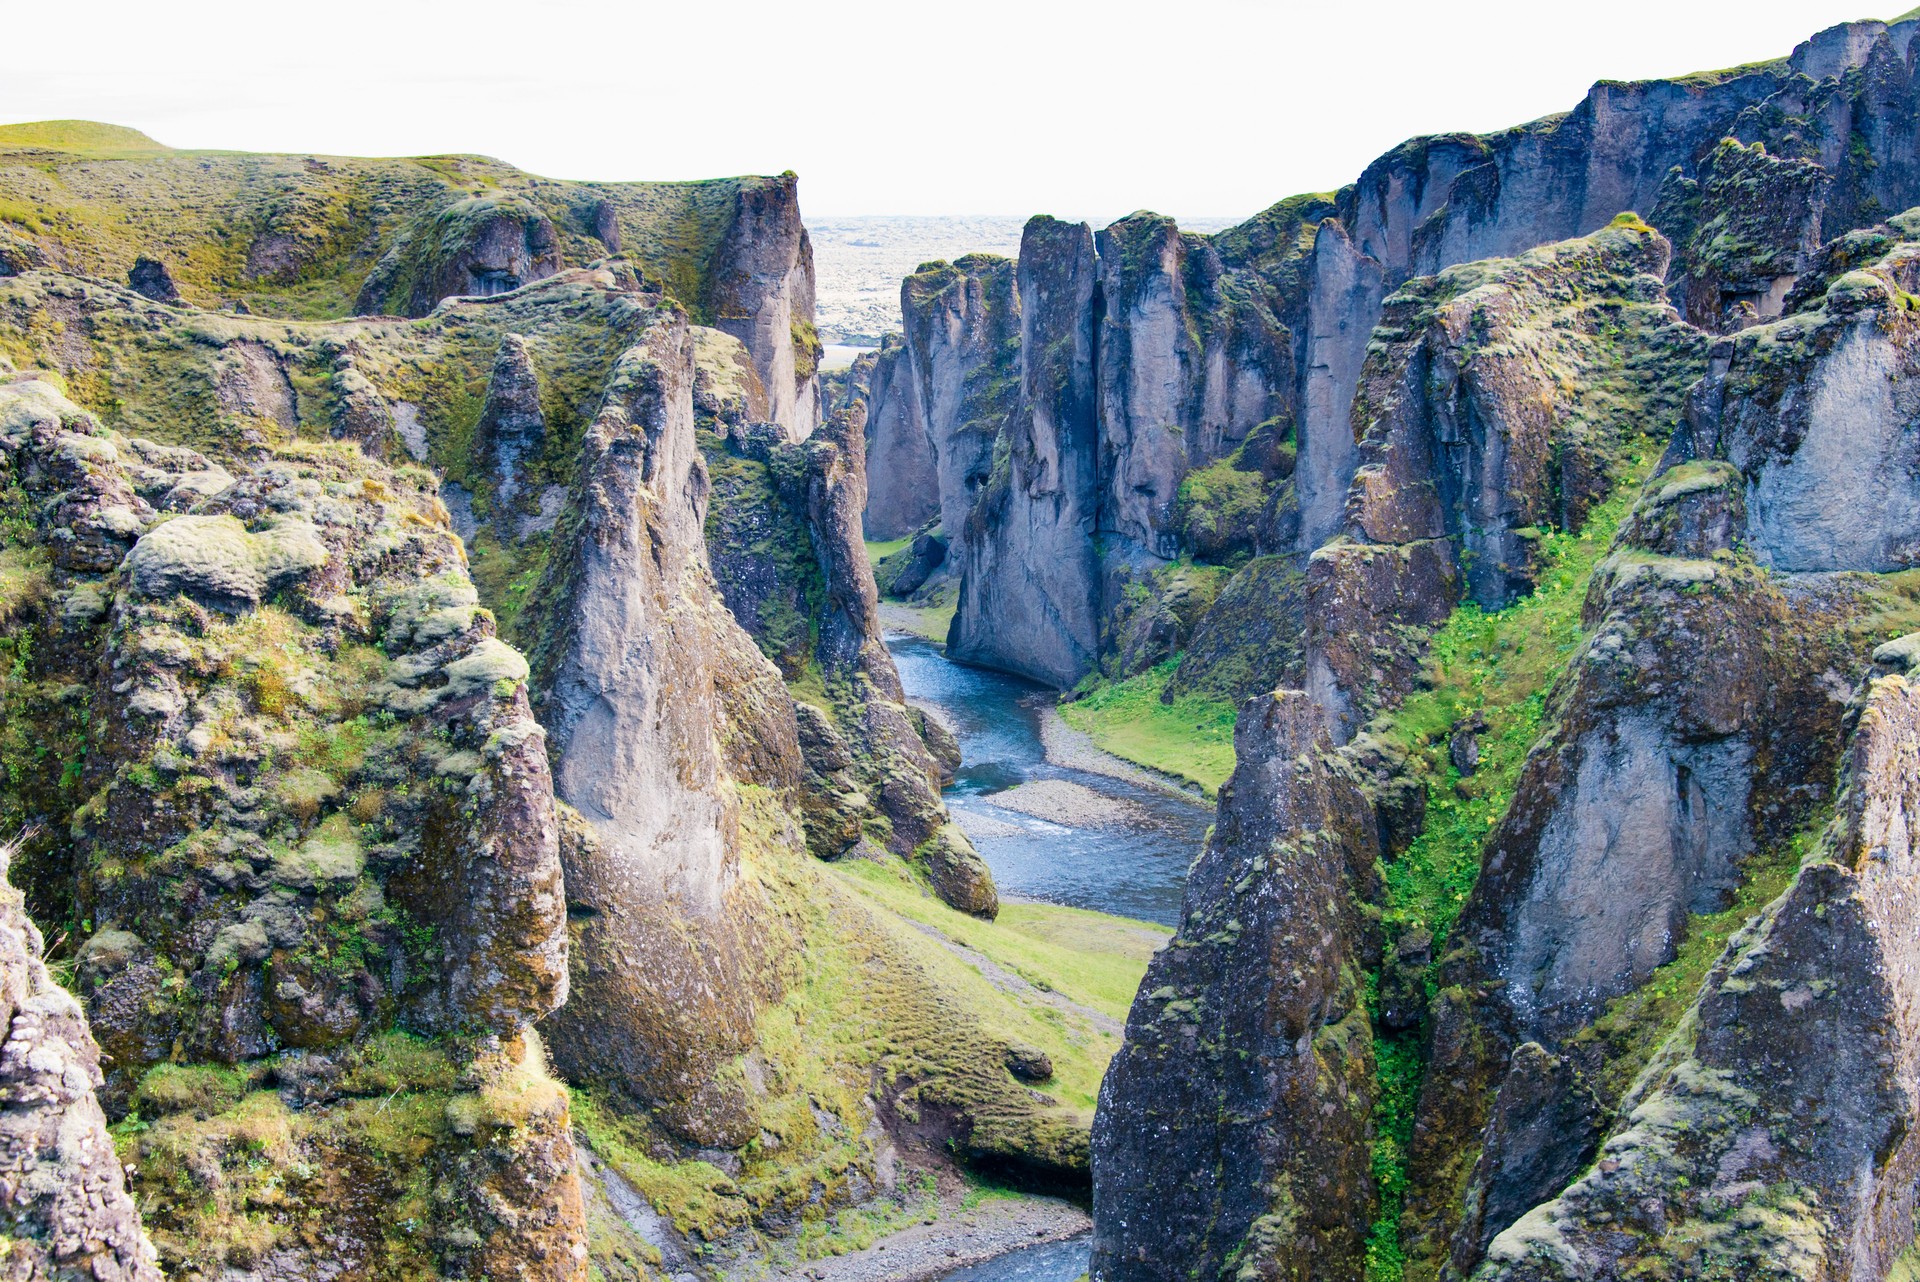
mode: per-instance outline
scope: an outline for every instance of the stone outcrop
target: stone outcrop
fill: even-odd
[[[1690,401],[1684,450],[1702,459],[1725,460],[1739,471],[1757,559],[1781,571],[1904,570],[1920,562],[1920,496],[1909,481],[1920,462],[1911,428],[1920,411],[1910,376],[1920,355],[1920,323],[1906,301],[1920,278],[1920,249],[1888,226],[1869,236],[1882,253],[1871,263],[1833,278],[1824,292],[1788,319],[1748,330],[1714,347],[1709,375]]]
[[[684,312],[667,307],[620,359],[582,446],[574,503],[535,605],[541,715],[553,742],[555,793],[587,821],[567,843],[567,895],[579,924],[573,944],[577,999],[550,1023],[555,1056],[570,1075],[612,1083],[664,1111],[677,1130],[701,1143],[739,1143],[740,1085],[717,1074],[719,1066],[748,1047],[759,1006],[777,992],[757,891],[741,879],[741,843],[781,836],[751,832],[742,818],[737,783],[792,784],[801,768],[793,712],[777,672],[735,622],[713,585],[704,552],[707,474],[694,439],[692,341]]]
[[[1017,671],[1058,686],[1070,686],[1096,663],[1099,640],[1100,568],[1087,532],[1097,524],[1099,510],[1094,307],[1098,267],[1092,236],[1086,226],[1037,217],[1023,233],[1017,278],[1022,358],[1018,400],[998,439],[1005,445],[957,538],[963,589],[948,648],[959,659]],[[1064,336],[1051,344],[1035,341],[1034,334]]]
[[[543,738],[526,701],[527,662],[495,636],[423,472],[399,476],[347,444],[306,445],[218,464],[192,450],[110,432],[40,377],[0,385],[0,438],[9,493],[44,514],[30,534],[10,524],[6,555],[45,566],[27,600],[12,602],[38,643],[3,711],[8,742],[68,735],[70,713],[40,692],[58,688],[94,729],[71,746],[71,783],[9,795],[54,823],[16,862],[29,891],[85,928],[75,956],[77,987],[108,1063],[102,1099],[113,1113],[182,1114],[139,1139],[136,1189],[169,1270],[191,1257],[311,1273],[325,1259],[361,1259],[377,1269],[402,1216],[426,1230],[411,1267],[454,1275],[470,1255],[521,1260],[527,1275],[574,1281],[584,1270],[584,1227],[569,1146],[567,1100],[522,1054],[532,1023],[567,999],[567,942],[556,825]],[[401,1210],[402,1167],[343,1163],[342,1152],[377,1152],[386,1134],[367,1122],[363,1068],[400,1037],[440,1076],[419,1083],[424,1107],[441,1108],[459,1073],[540,1102],[508,1125],[435,1136],[415,1156],[466,1174],[445,1184],[448,1201]],[[247,1228],[252,1170],[222,1136],[247,1127],[303,1176],[280,1193],[291,1219]],[[324,1242],[281,1227],[322,1206],[341,1213]],[[497,1184],[520,1201],[519,1213],[498,1216],[480,1189]],[[284,1094],[307,1111],[283,1126]]]
[[[9,1278],[109,1282],[160,1282],[155,1251],[143,1230],[95,1093],[102,1084],[98,1053],[79,1003],[52,979],[42,959],[44,939],[27,915],[19,891],[0,880],[0,1003],[4,1004],[6,1035],[0,1045],[0,1096],[7,1103],[0,1124],[0,1231],[10,1247],[0,1267]],[[11,858],[12,849],[0,849],[0,861]]]
[[[1373,1100],[1372,1033],[1362,992],[1364,956],[1377,947],[1356,904],[1374,876],[1379,850],[1375,817],[1351,767],[1330,749],[1318,709],[1300,692],[1283,691],[1249,700],[1236,727],[1237,770],[1221,793],[1218,822],[1188,877],[1179,930],[1168,947],[1155,955],[1128,1019],[1127,1039],[1104,1080],[1093,1139],[1095,1204],[1094,1277],[1156,1279],[1177,1273],[1299,1279],[1359,1276],[1374,1200],[1367,1141]],[[1271,969],[1276,956],[1291,956],[1290,973],[1278,978]]]
[[[1315,551],[1307,568],[1307,682],[1343,738],[1410,687],[1417,674],[1421,631],[1444,620],[1459,600],[1498,609],[1532,590],[1534,543],[1547,528],[1578,530],[1626,472],[1633,448],[1661,448],[1677,422],[1683,392],[1697,374],[1700,342],[1666,303],[1661,284],[1669,247],[1653,229],[1628,216],[1593,236],[1531,251],[1517,259],[1472,264],[1411,283],[1389,300],[1352,411],[1360,461],[1349,492],[1343,534]]]
[[[1864,684],[1849,714],[1849,736],[1835,821],[1784,893],[1736,935],[1707,977],[1698,999],[1622,1106],[1622,1122],[1587,1173],[1493,1239],[1484,1276],[1503,1280],[1622,1276],[1631,1272],[1727,1270],[1751,1277],[1885,1279],[1914,1241],[1911,1204],[1916,1155],[1911,901],[1915,854],[1910,835],[1920,814],[1920,705],[1908,669],[1912,637],[1881,649],[1882,673]]]
[[[1403,285],[1463,263],[1506,257],[1598,232],[1628,210],[1647,215],[1676,251],[1658,266],[1686,320],[1721,333],[1779,316],[1822,243],[1920,200],[1911,138],[1915,81],[1906,57],[1919,21],[1849,23],[1816,36],[1786,59],[1676,80],[1598,84],[1573,111],[1492,135],[1415,138],[1383,156],[1334,197],[1297,196],[1212,237],[1183,234],[1165,217],[1136,213],[1099,233],[1095,291],[1096,513],[1026,514],[1000,525],[1012,509],[985,484],[1024,426],[1011,407],[1024,364],[1052,369],[1084,320],[1062,312],[1037,325],[1023,318],[1017,352],[1002,309],[942,304],[942,350],[976,354],[937,370],[922,355],[913,367],[941,490],[942,524],[960,565],[997,578],[1027,548],[1076,546],[1069,564],[1099,561],[1098,654],[1062,663],[1057,639],[994,638],[1002,602],[983,584],[963,594],[955,622],[976,660],[1068,685],[1095,668],[1125,671],[1127,592],[1183,556],[1234,567],[1249,554],[1312,554],[1347,532],[1346,502],[1369,422],[1352,419],[1376,322],[1397,323],[1385,300]],[[1307,612],[1320,619],[1375,590],[1421,597],[1446,560],[1396,543],[1403,565],[1370,564],[1364,593],[1356,583],[1327,584]],[[1308,684],[1333,707],[1374,665],[1369,654],[1333,655]],[[990,414],[960,410],[958,368],[997,367]],[[945,297],[944,275],[919,274],[918,298],[902,298],[910,349],[930,297]],[[1223,489],[1205,475],[1236,457],[1252,481]],[[1286,455],[1249,466],[1245,453],[1262,434]],[[893,459],[874,458],[877,493],[891,491]],[[959,519],[984,502],[992,508],[971,528]],[[1417,633],[1434,611],[1407,610]],[[978,266],[960,276],[1000,279]],[[1485,583],[1463,585],[1484,602]]]
[[[794,440],[804,439],[820,420],[822,409],[817,369],[822,346],[814,327],[814,279],[811,244],[800,216],[796,177],[790,172],[775,178],[743,180],[734,196],[728,225],[707,267],[705,292],[699,301],[715,326],[746,344],[769,399],[768,414]]]
[[[822,685],[825,701],[800,696],[793,705],[807,775],[794,794],[811,851],[826,860],[872,852],[876,845],[916,866],[943,900],[965,912],[991,917],[998,905],[991,873],[947,813],[937,791],[951,769],[936,763],[925,740],[925,723],[909,710],[879,622],[877,592],[862,540],[864,408],[857,404],[834,414],[806,443],[787,443],[771,426],[736,430],[707,449],[713,492],[707,527],[707,550],[722,596],[740,623],[791,682]]]
[[[920,413],[920,399],[913,393],[911,368],[903,340],[898,335],[887,335],[876,353],[860,357],[852,381],[867,409],[866,469],[870,480],[867,510],[864,515],[866,536],[876,540],[900,539],[921,529],[939,517],[939,492],[932,445]]]
[[[968,255],[953,263],[928,263],[902,283],[901,301],[906,357],[911,367],[911,392],[932,448],[941,529],[951,541],[964,528],[978,493],[993,472],[995,444],[1018,391],[1019,302],[1013,262],[993,255]]]
[[[478,195],[449,205],[419,222],[379,259],[354,304],[357,312],[424,316],[442,299],[453,296],[490,296],[508,292],[557,272],[563,264],[558,233],[545,212],[527,201]]]
[[[523,475],[538,458],[546,440],[546,418],[541,406],[539,380],[525,337],[510,333],[503,338],[495,359],[478,423],[474,429],[474,451],[481,458],[493,508],[501,515],[511,515],[523,502]]]

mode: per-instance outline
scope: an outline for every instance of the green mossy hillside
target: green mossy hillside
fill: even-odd
[[[711,271],[745,192],[776,179],[731,178],[686,182],[585,183],[541,178],[487,157],[455,155],[389,159],[174,150],[121,127],[78,120],[0,127],[0,202],[50,267],[121,282],[140,256],[164,262],[185,302],[210,309],[238,305],[258,314],[315,319],[344,316],[386,252],[414,240],[465,201],[517,201],[552,226],[564,265],[585,265],[619,250],[701,319]]]
[[[595,1092],[576,1092],[575,1119],[594,1150],[670,1219],[704,1261],[718,1267],[756,1252],[791,1263],[865,1247],[880,1233],[938,1212],[931,1195],[936,1153],[945,1152],[992,1178],[1059,1189],[1085,1180],[1088,1132],[1101,1076],[1119,1043],[1120,1021],[1152,953],[1167,933],[1151,924],[1047,905],[1008,905],[989,923],[945,907],[902,866],[854,859],[834,865],[781,859],[757,863],[750,872],[802,929],[805,972],[783,1000],[760,1018],[753,1072],[759,1084],[761,1138],[741,1152],[738,1169],[676,1154],[647,1121]],[[875,1168],[876,1119],[898,1137],[917,1139],[891,1192]],[[1006,1059],[1010,1046],[1039,1049],[1052,1061],[1053,1077],[1030,1086],[1013,1076]]]

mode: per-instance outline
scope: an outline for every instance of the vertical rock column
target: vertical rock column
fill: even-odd
[[[694,441],[692,345],[685,314],[669,306],[619,362],[583,445],[574,509],[535,604],[543,717],[553,739],[555,791],[587,820],[563,842],[569,900],[576,923],[574,1000],[552,1020],[554,1055],[570,1074],[614,1084],[661,1109],[668,1125],[699,1144],[742,1144],[751,1115],[740,1082],[720,1067],[751,1044],[757,1010],[778,991],[781,947],[758,889],[742,880],[742,846],[760,835],[744,824],[735,782],[794,783],[800,774],[793,713],[777,672],[735,622],[713,586],[703,540],[708,478]]]
[[[1302,1281],[1360,1276],[1374,1197],[1368,1143],[1373,1083],[1372,1034],[1363,999],[1361,965],[1368,935],[1354,895],[1371,879],[1379,851],[1375,815],[1347,768],[1330,750],[1318,709],[1300,692],[1283,691],[1247,702],[1235,730],[1239,767],[1221,793],[1217,826],[1189,875],[1179,930],[1170,945],[1155,955],[1129,1016],[1126,1038],[1103,1083],[1093,1134],[1095,1240],[1091,1274],[1102,1282],[1229,1276]]]
[[[1099,571],[1092,537],[1099,501],[1097,430],[1094,389],[1094,309],[1098,268],[1088,227],[1038,217],[1026,226],[1018,262],[1022,352],[1020,400],[1005,429],[1005,455],[982,490],[961,542],[962,592],[949,644],[954,657],[1026,674],[1058,686],[1070,687],[1095,666],[1099,644]]]

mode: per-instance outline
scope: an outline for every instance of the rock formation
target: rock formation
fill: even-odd
[[[1012,408],[1014,388],[1076,342],[1085,317],[1060,309],[1037,325],[1023,317],[1017,345],[1006,307],[956,306],[950,276],[997,281],[1010,269],[956,265],[912,278],[902,308],[921,418],[934,447],[943,529],[961,566],[998,580],[1026,548],[1074,548],[1068,564],[1099,563],[1094,651],[1058,643],[994,633],[1028,617],[983,582],[964,592],[954,628],[972,658],[1069,687],[1092,670],[1123,677],[1188,647],[1207,625],[1161,603],[1139,609],[1140,590],[1157,599],[1185,582],[1170,570],[1190,559],[1239,571],[1248,555],[1310,555],[1347,530],[1345,506],[1369,423],[1352,421],[1370,337],[1391,293],[1412,279],[1594,233],[1626,211],[1644,214],[1675,248],[1669,263],[1657,265],[1686,321],[1719,333],[1778,316],[1822,243],[1920,200],[1911,144],[1914,79],[1906,58],[1917,21],[1851,23],[1817,35],[1784,60],[1679,80],[1598,84],[1574,111],[1490,136],[1445,135],[1412,140],[1377,160],[1337,195],[1291,197],[1244,224],[1208,237],[1181,233],[1167,218],[1136,213],[1097,235],[1094,480],[1101,499],[1092,519],[1069,504],[1048,515],[1009,505],[985,484],[1026,426]],[[1344,719],[1354,673],[1318,671],[1308,685]],[[897,377],[870,398],[876,423],[899,417]],[[877,494],[893,492],[889,468],[923,461],[870,456]],[[936,329],[941,350],[972,355],[939,365],[928,358]],[[1389,592],[1398,575],[1372,564],[1373,589]],[[963,367],[974,374],[975,396],[960,396]],[[1440,564],[1409,571],[1431,579]]]
[[[0,1199],[4,1199],[4,1235],[10,1249],[3,1265],[9,1277],[137,1282],[159,1282],[155,1250],[145,1235],[95,1093],[102,1084],[98,1053],[78,1002],[53,980],[42,960],[45,944],[13,886],[0,883],[0,1000],[4,1000],[6,1036],[0,1047],[0,1089],[8,1105],[0,1129]]]
[[[920,402],[911,390],[911,370],[904,344],[898,336],[888,335],[875,354],[861,356],[851,381],[867,411],[866,469],[870,478],[868,504],[864,517],[865,535],[879,541],[911,535],[939,517],[938,482],[932,446],[920,414]]]
[[[1085,531],[1095,526],[1099,507],[1094,373],[1096,260],[1092,238],[1086,226],[1036,218],[1025,228],[1017,274],[1022,351],[1040,354],[1021,363],[1019,398],[1000,434],[1005,447],[958,536],[963,597],[949,643],[953,657],[1017,671],[1057,685],[1069,686],[1091,667],[1099,647],[1099,565]],[[1065,334],[1065,341],[1042,345],[1032,334]]]
[[[1178,934],[1154,959],[1129,1016],[1127,1040],[1105,1078],[1094,1135],[1095,1235],[1092,1271],[1101,1278],[1163,1278],[1176,1271],[1296,1279],[1359,1276],[1374,1198],[1367,1145],[1372,1098],[1372,1041],[1360,960],[1377,948],[1360,908],[1380,855],[1373,813],[1351,770],[1331,752],[1319,711],[1303,693],[1285,690],[1249,701],[1236,727],[1237,770],[1221,793],[1218,823],[1188,877]],[[1272,974],[1270,958],[1292,954],[1300,960],[1283,980]],[[1210,1172],[1204,1179],[1168,1179],[1174,1171]]]

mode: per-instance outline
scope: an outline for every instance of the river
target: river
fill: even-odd
[[[1046,688],[1015,676],[953,663],[937,644],[915,637],[892,635],[888,638],[908,698],[944,711],[960,742],[963,763],[945,800],[987,862],[1003,895],[1087,908],[1173,926],[1177,922],[1185,875],[1213,817],[1212,809],[1162,789],[1049,763],[1042,743],[1041,718],[1053,695]],[[996,802],[995,798],[1020,785],[1054,781],[1098,795],[1091,815],[1040,817]]]

